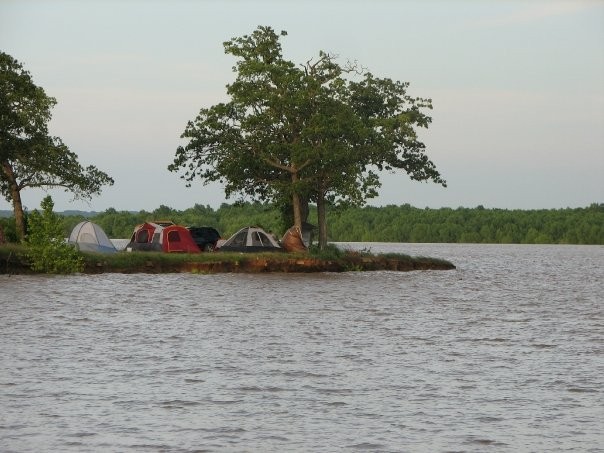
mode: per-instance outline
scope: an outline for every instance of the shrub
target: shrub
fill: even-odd
[[[53,210],[54,204],[51,197],[47,196],[41,202],[42,213],[35,211],[30,214],[29,219],[28,250],[27,254],[33,271],[57,274],[65,274],[83,271],[83,259],[77,250],[65,242],[61,219]]]

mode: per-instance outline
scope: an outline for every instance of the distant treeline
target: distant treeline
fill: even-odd
[[[337,242],[408,242],[487,243],[564,244],[604,244],[604,204],[593,204],[587,208],[528,210],[486,209],[480,206],[475,208],[461,208],[419,209],[406,204],[401,206],[332,208],[328,215],[329,240]],[[100,213],[89,213],[88,218],[99,224],[111,238],[129,238],[135,226],[146,221],[165,220],[188,226],[211,226],[217,228],[225,238],[244,226],[257,225],[280,236],[288,226],[283,224],[281,212],[273,204],[244,203],[240,204],[224,204],[217,209],[197,204],[193,207],[182,211],[175,210],[163,205],[151,212],[143,211],[138,212],[118,211],[112,208]],[[63,216],[66,237],[77,223],[86,218],[83,214]],[[14,238],[14,218],[1,218],[0,222],[9,241]],[[311,206],[309,221],[316,225],[316,210]]]
[[[419,209],[407,205],[397,206],[353,208],[331,214],[330,234],[338,241],[362,241],[450,243],[515,243],[538,244],[604,244],[604,204],[592,204],[589,208],[538,210],[515,210],[475,208],[463,208]]]

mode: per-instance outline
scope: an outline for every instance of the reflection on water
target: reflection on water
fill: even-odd
[[[389,272],[331,274],[211,275],[162,275],[0,276],[0,344],[3,352],[0,367],[0,446],[7,451],[406,451],[563,450],[596,451],[603,443],[603,344],[604,247],[413,244],[345,244],[349,247],[440,257],[455,262],[457,271]]]

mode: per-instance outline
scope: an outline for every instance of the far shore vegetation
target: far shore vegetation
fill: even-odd
[[[584,208],[525,210],[487,209],[480,206],[473,208],[458,208],[422,209],[408,205],[376,207],[369,206],[332,209],[332,214],[329,218],[329,242],[469,243],[522,244],[604,244],[604,204],[594,204]],[[236,204],[224,204],[217,209],[198,204],[189,209],[177,210],[163,205],[152,211],[118,211],[112,208],[99,212],[69,212],[59,213],[64,236],[68,237],[73,227],[82,220],[88,219],[100,225],[110,238],[129,238],[137,224],[154,220],[169,220],[185,226],[211,226],[217,229],[225,239],[244,226],[253,225],[260,226],[280,237],[288,227],[278,206],[268,203],[240,203]],[[8,242],[16,242],[15,222],[10,211],[0,211],[0,226]],[[310,205],[309,223],[316,225],[316,206]]]

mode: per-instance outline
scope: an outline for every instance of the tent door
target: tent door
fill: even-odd
[[[169,231],[167,235],[167,246],[168,252],[185,252],[182,246],[180,235],[178,231]]]

